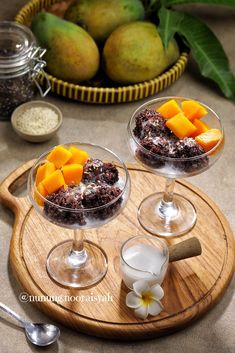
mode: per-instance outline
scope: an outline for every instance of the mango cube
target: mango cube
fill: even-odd
[[[47,157],[48,161],[52,162],[57,167],[55,168],[60,168],[67,163],[70,158],[72,157],[72,153],[64,147],[62,146],[56,146],[50,153]]]
[[[209,130],[210,129],[208,125],[203,121],[199,119],[195,119],[193,122],[193,125],[197,128],[196,132],[191,135],[191,137],[195,138],[196,136]]]
[[[209,129],[209,130],[195,137],[196,142],[203,148],[206,152],[210,150],[219,142],[222,137],[222,134],[220,130],[218,129]]]
[[[65,182],[67,185],[74,184],[79,184],[82,178],[83,172],[83,166],[80,164],[69,164],[62,167],[62,171],[64,178]]]
[[[76,148],[78,147],[72,146],[69,148],[69,152],[71,152],[72,156],[67,163],[68,164],[79,164],[84,165],[87,161],[89,158],[89,156],[87,152],[83,150]]]
[[[37,192],[35,192],[35,199],[39,206],[43,206],[44,202],[42,198],[43,197],[45,198],[48,194],[47,190],[45,188],[42,182],[40,182],[37,187]]]
[[[56,191],[63,186],[66,186],[65,181],[62,173],[61,170],[57,170],[48,176],[42,181],[43,185],[48,193],[49,194],[51,194]]]
[[[186,100],[188,101],[183,101],[181,105],[184,113],[186,117],[190,120],[199,119],[204,116],[208,113],[206,109],[200,104],[197,102],[193,100]]]
[[[39,166],[37,170],[36,177],[36,185],[37,185],[44,179],[49,175],[53,173],[56,169],[55,165],[54,164],[50,162],[46,162],[45,164]]]
[[[172,99],[162,105],[158,108],[156,109],[164,118],[168,119],[182,112],[182,110],[174,99]]]
[[[180,139],[182,139],[186,137],[190,137],[192,134],[196,132],[197,128],[185,117],[183,113],[180,113],[171,118],[166,121],[166,126]]]

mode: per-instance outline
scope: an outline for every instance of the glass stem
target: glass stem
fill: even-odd
[[[173,218],[177,215],[178,211],[178,209],[174,202],[174,198],[173,197],[174,193],[175,179],[171,178],[167,178],[166,181],[165,191],[162,199],[159,206],[158,210],[160,217],[169,220]]]
[[[72,267],[76,267],[79,268],[83,266],[86,262],[87,258],[87,253],[84,247],[84,231],[82,230],[74,230],[74,236],[72,248],[69,254],[68,261]]]

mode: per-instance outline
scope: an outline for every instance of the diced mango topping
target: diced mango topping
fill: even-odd
[[[51,174],[56,170],[56,168],[54,164],[50,162],[47,162],[42,165],[39,166],[37,170],[36,177],[36,185],[37,185],[44,179]]]
[[[44,186],[42,182],[40,182],[37,187],[37,192],[35,192],[35,196],[36,202],[39,204],[37,205],[43,206],[44,202],[42,198],[43,197],[45,198],[48,194],[48,193]]]
[[[156,109],[164,118],[168,119],[182,112],[182,110],[174,99],[172,99],[162,105],[158,108]]]
[[[83,150],[81,150],[73,146],[72,145],[69,149],[69,151],[72,155],[72,157],[68,160],[67,164],[79,164],[84,165],[87,161],[89,158],[89,156],[87,152]]]
[[[189,120],[199,119],[204,116],[208,113],[206,109],[200,104],[197,102],[193,100],[186,100],[181,103],[182,108],[185,115]]]
[[[183,113],[180,113],[171,118],[166,121],[166,126],[180,139],[182,139],[186,137],[190,137],[195,132],[197,128],[185,117]]]
[[[67,185],[66,184],[62,173],[61,170],[58,169],[47,177],[42,181],[43,185],[48,193],[49,194],[51,194],[56,191],[63,186]]]
[[[203,147],[203,148],[206,152],[210,150],[219,142],[222,137],[222,134],[220,130],[218,129],[211,129],[195,137],[196,142]]]
[[[64,147],[62,146],[56,146],[50,153],[47,157],[48,161],[52,162],[57,167],[55,168],[60,168],[67,163],[72,156],[72,153]]]
[[[70,164],[62,167],[62,171],[64,178],[65,182],[67,185],[74,184],[79,184],[82,178],[83,172],[83,166],[80,164]]]
[[[193,125],[197,128],[196,132],[191,135],[191,137],[195,138],[196,136],[205,132],[209,130],[210,128],[205,122],[199,119],[195,119],[193,122]]]

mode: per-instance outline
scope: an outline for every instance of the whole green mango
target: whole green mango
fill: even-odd
[[[110,35],[105,44],[103,51],[103,67],[109,78],[118,83],[122,83],[124,84],[141,82],[152,79],[160,74],[176,61],[179,56],[179,49],[177,43],[174,39],[170,41],[168,48],[164,49],[163,44],[156,26],[152,23],[143,21],[139,21],[123,25],[119,27]]]
[[[97,72],[99,65],[99,51],[96,44],[89,34],[82,28],[72,23],[46,12],[39,12],[33,19],[32,26],[32,30],[36,37],[40,46],[47,49],[45,56],[48,70],[51,74],[63,80],[75,83],[91,79]]]
[[[141,0],[76,0],[68,9],[65,14],[65,19],[78,24],[88,31],[93,38],[98,42],[102,42],[109,36],[111,32],[119,26],[128,22],[140,20],[144,19],[144,7]]]

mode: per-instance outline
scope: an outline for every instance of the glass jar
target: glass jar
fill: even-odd
[[[38,88],[41,95],[43,97],[47,94],[50,89],[50,83],[43,69],[46,63],[42,58],[46,51],[37,46],[36,39],[30,29],[15,22],[3,21],[0,24],[0,120],[8,119],[15,108],[21,104],[32,99],[36,93],[36,87]],[[46,87],[44,92],[36,79],[40,72],[41,73],[46,76],[47,87]]]

